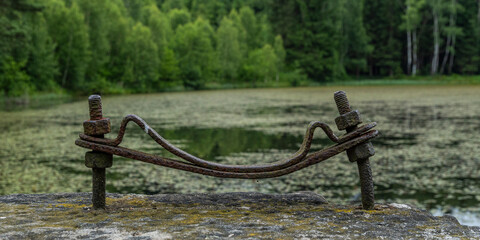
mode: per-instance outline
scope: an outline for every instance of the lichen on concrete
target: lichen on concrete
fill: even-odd
[[[327,203],[322,196],[310,192],[288,194],[235,193],[213,194],[181,194],[135,195],[107,194],[107,210],[92,210],[90,200],[91,194],[85,193],[9,195],[0,197],[0,239],[46,239],[63,238],[94,239],[98,238],[117,239],[303,239],[316,239],[320,238],[335,239],[351,238],[358,239],[415,239],[436,238],[465,239],[480,238],[480,228],[463,226],[453,217],[435,217],[425,211],[403,204],[378,204],[374,210],[363,210],[357,205],[341,206]]]

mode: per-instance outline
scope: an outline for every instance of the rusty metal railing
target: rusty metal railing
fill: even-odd
[[[205,175],[226,178],[258,179],[263,178],[272,178],[288,174],[325,160],[346,150],[350,162],[357,162],[359,171],[363,209],[374,209],[374,199],[373,182],[369,159],[375,153],[370,140],[378,135],[378,131],[373,129],[376,125],[375,121],[358,127],[361,121],[359,112],[350,108],[345,92],[339,91],[334,94],[334,98],[341,115],[334,120],[339,130],[344,130],[348,132],[341,136],[336,136],[327,124],[320,122],[311,122],[308,127],[302,144],[299,150],[290,157],[273,163],[250,165],[227,165],[204,160],[188,153],[176,147],[161,136],[142,119],[135,115],[127,115],[122,121],[118,135],[113,139],[105,139],[104,134],[110,133],[110,120],[103,117],[102,111],[101,96],[93,95],[89,97],[90,120],[83,122],[84,133],[80,134],[80,138],[75,141],[76,145],[93,150],[85,154],[85,165],[92,169],[92,200],[94,209],[105,209],[105,169],[111,167],[113,162],[113,155],[120,156],[158,165]],[[135,123],[162,147],[182,160],[177,160],[149,154],[119,146],[123,139],[128,122]],[[322,150],[309,154],[315,128],[321,128],[334,144]]]

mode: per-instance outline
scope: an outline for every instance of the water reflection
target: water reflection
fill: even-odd
[[[249,130],[241,128],[204,128],[200,129],[196,128],[184,128],[174,129],[159,129],[158,132],[165,138],[172,142],[179,142],[184,146],[184,150],[204,159],[214,159],[221,156],[228,156],[235,153],[250,152],[260,152],[264,150],[274,149],[291,150],[293,154],[299,147],[303,140],[302,136],[283,133],[268,134],[261,131]],[[317,141],[327,144],[330,142],[325,138]],[[137,133],[144,138],[149,138],[141,133]],[[143,150],[152,150],[144,148]]]
[[[195,128],[184,128],[174,129],[161,129],[157,131],[165,138],[172,142],[181,142],[185,150],[201,158],[208,159],[214,159],[220,156],[228,156],[234,153],[251,152],[256,152],[269,149],[276,149],[297,150],[302,141],[302,137],[293,135],[286,133],[267,134],[260,131],[250,130],[239,128],[205,128],[201,129]]]
[[[438,207],[430,211],[435,216],[443,216],[447,214],[453,216],[458,220],[460,224],[470,226],[480,226],[480,214],[468,211],[465,211],[457,208],[449,209],[443,209],[440,207]]]

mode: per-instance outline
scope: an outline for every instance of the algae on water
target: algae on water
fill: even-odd
[[[359,110],[365,121],[377,121],[381,136],[373,141],[376,153],[371,161],[376,189],[376,198],[380,201],[405,202],[428,208],[458,207],[479,213],[480,140],[478,133],[480,129],[480,86],[406,86],[378,87],[341,87],[347,92],[352,107]],[[128,114],[136,114],[144,119],[165,138],[195,155],[218,162],[234,164],[247,164],[268,162],[287,157],[298,149],[309,121],[323,121],[334,127],[334,119],[338,115],[333,98],[333,92],[341,89],[330,87],[317,88],[259,89],[150,94],[125,96],[107,96],[103,98],[104,116],[111,118],[113,131],[105,137],[114,137],[122,118]],[[45,109],[33,109],[11,112],[0,112],[0,194],[58,192],[90,192],[91,172],[83,164],[85,150],[73,145],[82,129],[82,122],[88,118],[87,98],[83,101],[64,104]],[[252,191],[278,193],[301,191],[314,191],[325,196],[330,202],[343,203],[359,198],[357,166],[348,161],[345,153],[316,165],[284,177],[262,180],[246,180],[224,179],[198,175],[115,157],[113,167],[107,170],[107,190],[111,192],[130,193],[175,193]],[[136,126],[130,125],[123,146],[155,154],[170,156]],[[312,150],[319,150],[331,143],[321,132],[316,132]]]

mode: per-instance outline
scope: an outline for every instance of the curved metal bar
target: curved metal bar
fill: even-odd
[[[144,153],[126,148],[107,145],[86,141],[78,138],[75,143],[76,145],[94,150],[112,154],[145,162],[177,169],[211,176],[227,178],[256,179],[277,177],[291,173],[325,160],[361,143],[365,142],[377,136],[379,132],[376,130],[371,130],[358,137],[342,143],[334,145],[306,156],[305,160],[285,168],[279,170],[256,172],[227,172],[219,170],[200,167],[193,164],[167,158]]]
[[[219,171],[228,172],[244,173],[273,171],[282,169],[298,163],[304,159],[310,149],[315,129],[319,127],[323,130],[332,141],[339,143],[347,141],[354,138],[376,126],[376,123],[371,123],[357,129],[357,131],[347,134],[339,138],[333,132],[327,124],[320,122],[311,122],[308,127],[302,144],[299,150],[289,158],[272,163],[253,165],[228,165],[211,162],[192,155],[178,148],[159,135],[154,129],[150,128],[144,120],[135,115],[127,115],[123,120],[117,138],[113,139],[105,139],[92,137],[84,134],[80,134],[80,138],[84,140],[111,146],[117,146],[122,142],[128,122],[132,121],[135,123],[159,144],[168,151],[177,156],[196,165],[201,167]]]

